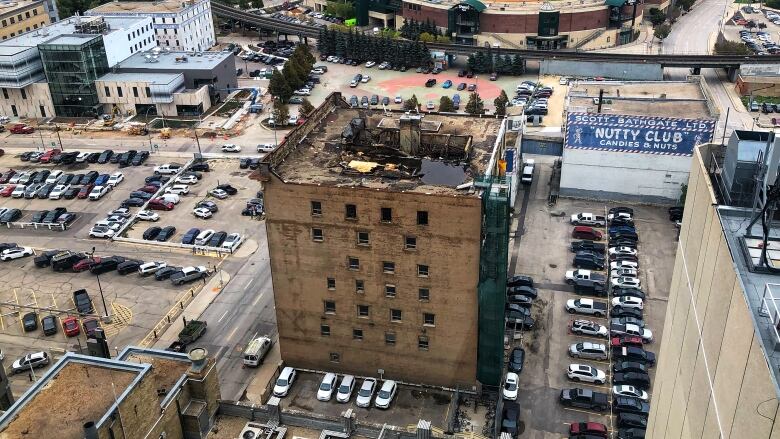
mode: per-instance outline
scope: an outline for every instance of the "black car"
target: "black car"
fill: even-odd
[[[207,246],[214,247],[220,247],[224,241],[228,233],[221,231],[220,232],[214,233],[211,238],[207,244]]]
[[[21,161],[25,162],[26,161],[30,161],[31,156],[37,152],[32,151],[28,151],[23,153],[19,155],[19,157]]]
[[[97,152],[92,152],[94,153],[89,153],[85,160],[88,163],[93,163],[91,164],[97,163],[98,160],[101,155],[101,153]]]
[[[617,435],[614,439],[645,439],[645,429],[639,428],[622,428],[618,430]]]
[[[9,210],[5,212],[1,217],[0,215],[0,223],[14,222],[15,221],[22,217],[22,213],[21,210],[17,209],[9,209]]]
[[[239,168],[242,169],[246,169],[249,167],[249,163],[250,159],[248,158],[241,158],[240,161]]]
[[[534,288],[526,286],[513,286],[508,288],[507,289],[507,295],[524,295],[536,299],[538,296],[537,290]]]
[[[83,314],[88,314],[92,313],[94,309],[92,302],[88,293],[85,289],[81,289],[73,292],[73,300],[77,309],[78,313]]]
[[[65,191],[63,195],[64,200],[65,199],[73,199],[77,196],[81,189],[80,187],[72,187]]]
[[[121,275],[125,275],[130,273],[137,272],[139,267],[143,262],[138,260],[127,260],[117,265],[117,272]]]
[[[570,248],[572,252],[578,252],[587,250],[592,251],[598,253],[604,254],[606,249],[604,243],[599,243],[592,241],[582,240],[584,241],[573,241]]]
[[[618,373],[627,373],[631,372],[638,373],[643,373],[647,374],[648,370],[647,366],[641,363],[637,362],[627,361],[617,362],[613,365],[613,372]]]
[[[643,363],[651,367],[655,365],[656,359],[655,354],[638,347],[624,347],[614,351],[613,357],[615,361],[633,361]]]
[[[155,226],[151,226],[145,231],[144,232],[142,236],[144,240],[155,240],[162,229],[160,228],[162,227]]]
[[[196,208],[205,208],[209,209],[212,213],[218,211],[218,207],[217,204],[212,201],[205,200],[196,204]]]
[[[671,207],[668,209],[669,219],[671,221],[681,221],[683,217],[684,210],[684,206],[674,206],[676,207]]]
[[[77,217],[77,215],[73,213],[67,212],[62,214],[58,217],[56,221],[57,223],[66,225],[69,224],[74,221]]]
[[[103,258],[99,263],[95,264],[89,269],[92,274],[102,274],[111,271],[116,270],[119,264],[125,261],[125,258],[116,256],[111,256],[113,257]]]
[[[208,172],[210,169],[208,163],[202,162],[198,163],[195,163],[191,165],[191,166],[187,169],[191,171]]]
[[[636,297],[644,300],[646,297],[645,293],[642,290],[630,288],[612,288],[612,295],[616,297],[628,296],[631,297]]]
[[[506,401],[504,404],[503,413],[501,423],[501,433],[507,433],[513,437],[517,437],[519,430],[518,426],[520,413],[520,407],[516,402],[510,401]]]
[[[516,315],[511,318],[507,319],[506,324],[506,329],[511,330],[520,331],[533,330],[535,326],[535,320],[529,315]]]
[[[41,320],[41,324],[44,335],[47,336],[56,334],[58,330],[57,320],[55,316],[51,315],[47,315]]]
[[[610,317],[616,318],[623,317],[630,317],[638,319],[642,319],[643,315],[642,310],[636,308],[618,307],[614,307],[610,313]]]
[[[118,163],[120,159],[124,153],[115,153],[111,155],[108,161],[109,163],[113,163],[114,164]]]
[[[181,240],[182,244],[194,244],[194,241],[197,236],[201,231],[200,229],[196,228],[191,228],[183,235]]]
[[[36,197],[40,199],[48,199],[48,197],[55,185],[50,183],[51,184],[45,184],[39,188],[37,192],[36,193]]]
[[[19,246],[15,243],[0,243],[0,252],[13,248],[17,247]]]
[[[618,414],[616,422],[618,427],[623,428],[637,428],[646,429],[647,425],[647,416],[639,415],[631,413],[627,413],[623,412]]]
[[[23,326],[24,332],[29,332],[38,329],[38,318],[36,312],[31,312],[24,315],[22,319]]]
[[[130,198],[123,201],[120,206],[123,207],[138,207],[142,206],[145,202],[145,200],[138,198]]]
[[[39,254],[34,258],[34,262],[37,267],[41,268],[45,267],[50,266],[52,257],[57,254],[62,252],[62,250],[49,250],[43,252]]]
[[[524,348],[516,347],[510,352],[509,356],[508,367],[508,371],[518,373],[518,374],[522,372],[524,363],[525,353]]]
[[[43,170],[36,173],[34,178],[32,179],[32,183],[43,183],[48,177],[51,171],[47,170]]]
[[[646,416],[649,415],[650,404],[638,398],[620,396],[614,398],[613,405],[613,411],[617,413],[632,413]]]
[[[159,182],[162,184],[167,183],[170,179],[170,177],[161,175],[153,175],[145,178],[145,182],[146,184],[150,184],[154,182]]]
[[[650,388],[651,384],[650,376],[644,372],[622,372],[620,373],[615,373],[612,378],[613,385],[631,385],[642,390],[647,390]]]
[[[238,190],[229,184],[221,184],[215,187],[218,189],[224,190],[228,195],[233,195],[237,194]]]
[[[610,247],[621,247],[621,246],[633,248],[633,249],[637,249],[638,245],[638,244],[635,240],[627,239],[610,239],[609,243]]]
[[[50,210],[43,210],[37,212],[31,217],[30,222],[35,223],[42,223],[44,218],[48,215],[49,211]]]
[[[525,307],[529,307],[533,305],[533,298],[523,295],[512,295],[507,297],[507,302],[511,304],[516,304]]]
[[[638,234],[634,231],[626,229],[622,229],[614,233],[610,233],[609,236],[610,241],[622,240],[624,239],[634,241],[638,241]]]
[[[631,219],[621,217],[617,217],[617,218],[612,219],[609,224],[611,226],[627,226],[631,227],[635,226],[634,221]]]
[[[594,257],[593,255],[582,253],[578,253],[575,257],[573,261],[573,266],[577,268],[593,270],[603,270],[605,266],[604,260],[600,258]]]
[[[81,178],[80,183],[82,185],[93,184],[98,177],[99,173],[95,171],[89,171]]]
[[[55,223],[60,216],[61,215],[67,212],[67,209],[62,207],[58,207],[48,212],[48,214],[43,218],[42,223]]]
[[[152,198],[153,196],[154,195],[147,192],[141,191],[134,191],[129,194],[130,199],[131,198],[136,198],[144,200],[148,200]]]
[[[507,284],[506,282],[507,287],[518,287],[522,286],[534,288],[534,283],[533,279],[529,276],[523,275],[516,275],[507,279]]]
[[[180,271],[181,267],[168,266],[160,269],[155,272],[155,280],[160,281],[168,279],[175,273]]]
[[[162,242],[166,241],[174,235],[177,229],[173,226],[167,226],[163,228],[162,228],[157,235],[156,239],[158,242]]]
[[[607,290],[604,284],[590,280],[580,279],[576,279],[573,284],[575,293],[583,295],[591,295],[601,297],[607,296]]]
[[[623,206],[618,206],[609,209],[608,214],[614,215],[616,214],[623,213],[628,214],[633,216],[634,212],[635,211],[631,208]]]

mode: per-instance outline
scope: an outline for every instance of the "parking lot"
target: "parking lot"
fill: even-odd
[[[732,19],[727,22],[723,29],[724,35],[729,41],[743,42],[748,45],[753,52],[762,55],[778,53],[780,52],[780,17],[780,12],[766,8],[762,9],[745,5],[735,12]],[[741,36],[739,31],[746,31]]]
[[[569,223],[570,215],[581,212],[590,212],[600,215],[615,204],[577,200],[561,199],[551,208],[547,206],[548,182],[553,157],[536,156],[537,167],[533,182],[518,199],[515,216],[519,218],[516,237],[511,252],[510,274],[527,274],[534,278],[539,296],[532,310],[532,315],[536,321],[536,329],[522,333],[521,340],[510,341],[508,347],[522,346],[526,351],[525,364],[520,374],[518,402],[520,406],[523,437],[559,437],[568,433],[569,424],[584,421],[601,422],[616,431],[615,418],[607,411],[603,413],[577,408],[564,407],[559,401],[561,390],[578,387],[606,394],[611,402],[611,372],[614,358],[602,361],[571,358],[567,353],[571,344],[586,341],[610,345],[607,338],[574,335],[569,330],[572,319],[586,319],[608,327],[608,319],[585,315],[567,313],[565,306],[568,299],[591,298],[599,302],[608,302],[612,298],[597,298],[575,294],[564,278],[566,270],[572,270],[573,254],[570,249],[572,227]],[[646,206],[632,206],[635,212],[635,224],[640,239],[638,248],[640,269],[639,278],[647,297],[644,303],[644,318],[647,328],[653,330],[654,342],[644,345],[644,349],[657,353],[660,343],[676,245],[676,227],[670,222],[665,208]],[[567,366],[573,363],[593,366],[607,373],[607,382],[602,385],[572,382],[566,375]],[[655,376],[654,368],[649,368],[651,379]],[[652,405],[652,387],[648,391]]]

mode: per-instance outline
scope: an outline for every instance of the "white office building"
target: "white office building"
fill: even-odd
[[[116,1],[107,3],[90,10],[86,11],[85,15],[98,15],[110,17],[151,17],[156,40],[161,48],[173,51],[203,51],[207,50],[216,44],[216,40],[209,0],[164,0],[157,2],[129,1],[120,2]]]

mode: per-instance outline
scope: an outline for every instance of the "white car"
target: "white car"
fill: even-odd
[[[361,83],[368,83],[371,79],[370,75],[363,75],[361,79]]]
[[[26,187],[25,185],[20,184],[15,187],[15,188],[11,196],[14,198],[23,198],[25,193]]]
[[[376,65],[377,64],[373,61],[367,61],[365,65],[366,68],[370,68]]]
[[[398,95],[394,97],[394,103],[399,104],[403,102],[403,100],[402,96]]]
[[[303,88],[301,89],[295,90],[293,94],[299,96],[310,96],[311,94],[311,90],[307,88]]]
[[[623,296],[619,297],[612,298],[612,305],[616,307],[630,308],[643,309],[643,300],[639,298],[630,296]]]
[[[571,332],[577,334],[601,337],[607,337],[609,332],[607,328],[604,326],[588,320],[578,319],[572,321],[571,326]]]
[[[97,225],[92,227],[89,233],[89,237],[100,238],[110,238],[114,236],[116,232],[112,227],[104,225]]]
[[[32,353],[18,359],[12,363],[11,370],[12,373],[16,373],[29,372],[33,368],[43,367],[49,364],[50,360],[49,355],[45,352],[41,351],[41,352]]]
[[[45,181],[46,184],[54,184],[57,180],[63,173],[63,171],[59,170],[53,170],[48,176]]]
[[[154,168],[154,174],[170,175],[178,173],[182,166],[177,164],[166,163],[158,166]]]
[[[517,374],[513,372],[508,372],[506,376],[505,382],[503,387],[502,392],[503,399],[513,401],[517,399],[519,386],[518,385],[519,378]]]
[[[194,175],[189,174],[191,175],[185,175],[177,177],[174,181],[174,182],[178,183],[189,184],[193,184],[198,183],[199,179]]]
[[[19,184],[20,180],[27,175],[30,173],[24,172],[21,173],[17,173],[12,176],[8,183],[13,184]]]
[[[116,186],[124,180],[124,176],[121,172],[117,172],[110,175],[106,185],[114,187],[115,186]]]
[[[611,270],[627,268],[632,268],[630,269],[638,270],[639,266],[638,262],[623,260],[619,261],[615,261],[611,262],[610,267]]]
[[[428,110],[432,110],[435,109],[435,105],[433,101],[431,100],[429,100],[426,105],[426,107]]]
[[[82,152],[80,153],[79,153],[75,160],[77,163],[81,163],[85,162],[87,158],[91,153],[89,152]]]
[[[105,185],[107,186],[95,186],[90,193],[88,197],[88,199],[93,201],[101,199],[103,196],[111,190],[111,186]]]
[[[351,398],[352,393],[354,389],[355,383],[355,379],[353,375],[344,375],[341,380],[341,382],[337,390],[337,394],[336,398],[337,402],[343,403],[347,403]]]
[[[168,263],[161,261],[154,261],[148,262],[143,264],[139,266],[139,273],[142,275],[150,275],[154,273],[160,269],[166,267]]]
[[[359,390],[355,401],[357,406],[365,408],[369,407],[377,385],[377,380],[373,378],[365,378]]]
[[[49,199],[56,200],[60,199],[69,188],[70,190],[70,186],[69,184],[67,185],[56,185],[49,194]]]
[[[559,80],[559,84],[562,85],[568,85],[569,80],[568,79],[567,77],[561,77]]]
[[[214,215],[213,214],[209,209],[204,207],[199,207],[201,208],[195,208],[192,212],[195,216],[202,219],[206,219],[210,218]]]
[[[214,197],[220,199],[224,199],[228,197],[228,193],[224,190],[215,188],[209,191],[209,194]]]
[[[4,250],[0,255],[0,260],[5,261],[22,258],[22,257],[35,255],[33,249],[29,247],[16,247]]]
[[[567,375],[570,380],[579,382],[580,381],[589,383],[602,384],[606,383],[606,373],[603,371],[591,366],[582,364],[570,364],[567,371]]]
[[[618,288],[626,288],[641,289],[641,283],[639,279],[634,277],[627,277],[623,276],[625,277],[612,278],[611,283],[612,286]]]
[[[177,184],[179,185],[174,185],[166,188],[164,192],[167,194],[173,194],[177,195],[186,194],[189,192],[189,186],[185,184]]]
[[[620,255],[627,256],[637,256],[637,250],[633,248],[625,246],[619,247],[610,247],[608,251],[610,256],[616,256]]]
[[[285,367],[281,372],[274,386],[273,391],[273,395],[278,397],[282,397],[287,395],[296,377],[296,372],[294,368],[290,367]]]
[[[322,380],[317,393],[317,400],[322,401],[329,401],[332,397],[333,392],[336,386],[337,379],[337,375],[333,373],[326,373]]]
[[[257,152],[272,152],[275,148],[275,144],[271,143],[267,143],[263,144],[258,144],[257,147]]]
[[[619,219],[629,221],[633,221],[633,216],[631,213],[625,212],[617,212],[613,214],[609,214],[607,217],[608,220],[611,221],[615,219]]]
[[[617,385],[612,387],[612,392],[613,396],[617,396],[630,397],[638,398],[644,401],[648,401],[649,395],[644,390],[638,389],[633,386],[629,385]]]
[[[236,152],[236,153],[241,151],[241,147],[237,145],[233,144],[223,144],[221,148],[222,152]]]
[[[225,239],[221,247],[221,248],[229,250],[234,251],[240,246],[242,242],[242,236],[238,233],[230,233]]]
[[[129,218],[131,215],[130,209],[126,208],[118,208],[108,213],[107,216],[120,216],[125,218]]]
[[[154,222],[158,221],[160,217],[158,213],[148,210],[143,210],[138,212],[136,218],[143,221],[150,221]]]
[[[395,381],[391,380],[385,380],[382,385],[374,401],[374,406],[381,409],[387,409],[390,405],[396,394],[397,390],[397,385]]]
[[[611,269],[610,274],[610,278],[615,278],[624,276],[633,277],[637,277],[638,273],[636,269],[632,268],[617,268],[615,269]]]

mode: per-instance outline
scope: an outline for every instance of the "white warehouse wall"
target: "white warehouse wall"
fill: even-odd
[[[139,51],[149,50],[157,46],[152,23],[152,19],[148,17],[144,18],[140,17],[138,22],[132,26],[127,28],[117,29],[103,36],[107,59],[110,67],[112,67]]]
[[[691,156],[675,156],[654,154],[618,152],[564,148],[560,187],[560,195],[569,197],[603,199],[619,201],[630,201],[665,204],[676,203],[681,192],[681,185],[687,183],[691,162]]]

